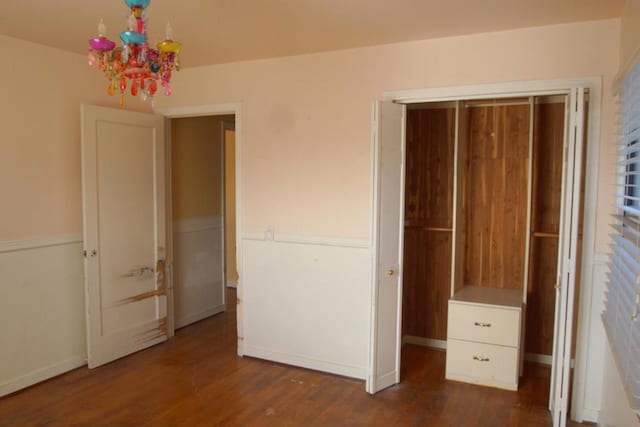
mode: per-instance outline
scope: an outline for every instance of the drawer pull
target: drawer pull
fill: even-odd
[[[478,322],[474,322],[474,325],[480,327],[491,327],[491,325],[490,323]]]
[[[480,362],[489,362],[490,360],[489,358],[485,357],[477,356],[473,356],[473,359]]]

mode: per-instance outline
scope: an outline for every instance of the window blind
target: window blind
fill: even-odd
[[[617,212],[614,216],[612,252],[610,258],[604,319],[606,328],[623,382],[635,410],[640,409],[640,230],[640,65],[638,62],[628,73],[619,90],[618,157],[618,175]]]

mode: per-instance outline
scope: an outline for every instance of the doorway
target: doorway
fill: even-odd
[[[403,265],[405,244],[414,244],[414,236],[405,243],[405,225],[429,228],[418,232],[437,236],[451,234],[448,242],[439,238],[429,239],[432,244],[448,246],[449,250],[432,249],[434,259],[440,259],[454,248],[464,255],[468,245],[456,243],[454,228],[458,225],[455,212],[447,217],[446,199],[456,200],[469,189],[454,187],[453,192],[443,198],[442,209],[434,206],[431,224],[405,224],[405,208],[414,202],[408,193],[405,201],[405,191],[409,178],[404,175],[405,169],[410,167],[409,148],[405,143],[407,130],[406,107],[389,102],[381,102],[378,107],[375,126],[376,134],[374,149],[373,242],[374,249],[371,372],[367,386],[368,392],[374,392],[399,381],[400,351],[402,336],[403,297],[405,272],[401,270],[394,276],[395,269]],[[559,372],[555,379],[561,388],[552,387],[550,403],[554,408],[554,422],[557,412],[566,417],[571,352],[574,285],[579,268],[575,254],[578,243],[578,224],[584,224],[585,255],[581,258],[587,262],[593,255],[595,196],[595,173],[586,176],[584,221],[579,221],[583,214],[577,208],[581,195],[581,159],[584,128],[584,95],[587,89],[591,90],[592,96],[599,97],[599,81],[585,79],[581,86],[572,81],[532,82],[387,93],[386,99],[413,106],[420,103],[453,102],[458,104],[462,101],[482,103],[478,100],[530,99],[542,96],[568,96],[570,108],[566,109],[566,140],[575,141],[564,154],[572,165],[563,181],[562,202],[568,208],[562,213],[567,231],[559,233],[561,250],[555,252],[562,255],[556,288],[556,313],[554,325],[558,342],[554,343],[554,367]],[[464,277],[466,266],[442,259],[436,270],[430,272],[437,276],[449,276],[450,282],[443,277],[444,296],[433,293],[432,298],[446,301],[458,291],[456,277]],[[592,171],[597,152],[596,123],[599,119],[597,109],[598,101],[594,100],[589,112],[589,142],[587,146],[587,168]],[[518,244],[524,256],[522,265],[530,261],[530,232],[536,232],[536,239],[553,238],[554,231],[528,229],[525,240]],[[459,127],[461,116],[457,113],[449,114],[453,128],[442,132],[456,141],[464,130]],[[411,327],[430,328],[441,335],[446,331],[446,307],[441,312],[441,321],[432,325],[406,324]],[[452,151],[444,147],[438,155],[444,158],[462,156],[457,145]],[[525,269],[518,267],[519,277],[509,287],[530,276]],[[444,187],[448,181],[436,177],[434,191],[439,191],[436,186]],[[437,338],[421,343],[446,345],[446,341]],[[526,215],[520,218],[523,224],[531,224],[531,218]],[[442,115],[447,116],[446,108],[451,105],[440,104]],[[519,197],[528,191],[523,188],[512,194]],[[479,113],[479,121],[484,121],[489,116]],[[444,167],[442,161],[436,161],[435,167]],[[431,306],[421,308],[426,311],[439,308]],[[427,203],[438,204],[432,197]],[[452,181],[461,178],[454,173]],[[533,257],[533,261],[540,261],[540,257]],[[478,358],[482,363],[490,359]],[[482,327],[490,324],[479,322]],[[470,199],[466,204],[467,209],[471,203]]]
[[[230,115],[194,117],[170,119],[171,145],[171,184],[172,232],[174,311],[174,324],[177,329],[221,312],[225,310],[226,262],[231,263],[235,273],[235,233],[230,233],[226,226],[235,226],[235,221],[227,219],[235,210],[228,199],[235,203],[234,168],[227,165],[227,153],[234,154],[233,150],[225,150],[226,138],[233,139],[235,117]],[[233,277],[237,282],[237,273]]]
[[[240,357],[244,354],[243,339],[244,326],[243,315],[243,307],[239,302],[243,297],[242,274],[242,239],[238,238],[242,235],[242,226],[240,220],[242,214],[241,179],[241,158],[240,154],[242,145],[241,118],[241,104],[237,103],[216,104],[188,107],[181,107],[164,109],[157,111],[164,116],[169,126],[166,126],[167,140],[167,152],[171,151],[170,125],[171,120],[185,118],[214,117],[226,116],[233,117],[233,121],[235,130],[234,137],[235,146],[227,151],[225,158],[231,155],[234,159],[234,168],[233,173],[235,180],[235,202],[234,229],[236,238],[235,253],[236,268],[238,275],[234,301],[227,301],[227,304],[231,303],[236,305],[235,316],[237,320],[236,324],[237,334],[237,353]],[[168,221],[167,228],[167,256],[169,264],[168,277],[169,283],[173,283],[173,230],[172,221]],[[168,322],[173,322],[175,309],[173,304],[174,296],[173,288],[171,285],[169,289]],[[166,206],[167,218],[173,218],[172,203],[167,202]],[[168,325],[169,336],[173,335],[175,327],[172,323]],[[170,196],[172,190],[170,184],[167,184],[167,195]],[[171,172],[171,161],[167,158],[167,169]],[[229,222],[226,226],[231,226]]]

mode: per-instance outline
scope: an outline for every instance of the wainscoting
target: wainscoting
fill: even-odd
[[[0,242],[0,270],[2,277],[0,284],[0,347],[1,354],[0,373],[0,397],[86,364],[86,339],[82,241],[80,236],[64,236],[35,240]]]
[[[225,310],[225,305],[223,287],[223,260],[222,243],[223,229],[222,216],[208,216],[174,221],[173,227],[174,283],[174,298],[175,328],[179,328]]]
[[[243,250],[241,278],[244,319],[244,354],[274,361],[362,379],[367,377],[370,311],[370,268],[371,258],[368,240],[331,239],[313,236],[286,236],[267,232],[264,236],[243,234],[242,246]]]

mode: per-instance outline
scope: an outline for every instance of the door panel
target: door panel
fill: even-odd
[[[373,282],[374,286],[374,309],[372,323],[371,376],[367,391],[374,393],[399,382],[400,366],[401,290],[401,260],[402,237],[401,228],[404,202],[402,193],[403,169],[403,151],[405,107],[391,102],[380,102],[376,104],[375,141],[375,153],[374,166],[376,173],[374,192],[374,264]]]
[[[554,337],[552,374],[550,392],[550,405],[554,427],[565,426],[568,418],[568,409],[571,363],[571,350],[573,330],[574,307],[578,251],[578,237],[580,221],[582,158],[584,140],[585,88],[575,88],[570,91],[569,100],[568,123],[562,191],[558,280],[556,288],[556,317],[554,327]]]
[[[165,197],[163,117],[91,106],[82,106],[82,135],[83,201],[85,260],[85,282],[87,309],[88,362],[90,369],[167,339],[167,301],[164,266],[165,250]]]

